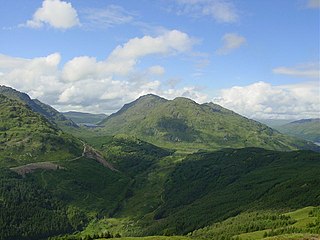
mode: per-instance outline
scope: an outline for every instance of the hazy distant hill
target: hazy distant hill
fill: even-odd
[[[63,115],[74,122],[78,124],[86,124],[84,123],[91,124],[97,124],[106,118],[108,116],[105,114],[95,114],[80,112],[72,111],[68,111],[70,112],[63,112]]]
[[[66,118],[65,116],[49,105],[45,104],[40,101],[36,99],[31,99],[27,94],[6,86],[0,86],[0,94],[2,94],[11,99],[17,100],[24,103],[29,106],[32,110],[42,115],[47,118],[51,122],[56,124],[61,127],[67,126],[70,127],[78,127],[74,122]]]
[[[272,128],[275,128],[283,125],[289,123],[293,121],[294,120],[278,119],[255,119],[258,121]]]
[[[163,147],[183,149],[188,150],[203,148],[217,149],[228,147],[262,147],[267,149],[282,150],[307,149],[317,149],[314,145],[305,141],[295,139],[288,137],[265,125],[253,120],[248,119],[238,114],[213,103],[199,104],[187,98],[177,98],[173,100],[167,100],[155,95],[146,95],[128,104],[124,105],[122,109],[106,118],[101,124],[104,125],[103,131],[107,134],[117,134],[121,133],[126,134],[133,135],[144,140]]]
[[[320,143],[320,118],[317,118],[313,119],[304,119],[296,121],[291,122],[280,126],[274,127],[278,130],[283,133],[303,139],[315,142]]]

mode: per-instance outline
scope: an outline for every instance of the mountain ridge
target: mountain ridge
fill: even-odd
[[[288,137],[269,127],[256,121],[247,118],[213,103],[209,103],[199,104],[190,99],[182,97],[175,98],[174,100],[169,100],[153,95],[145,95],[130,103],[126,104],[117,112],[113,114],[100,123],[103,127],[101,131],[110,135],[123,134],[132,135],[160,146],[172,148],[215,148],[216,149],[224,147],[264,147],[269,149],[280,150],[311,149],[320,150],[308,142]]]
[[[51,122],[58,125],[60,127],[65,127],[65,126],[74,128],[78,128],[77,124],[75,124],[72,120],[68,119],[62,114],[58,111],[49,105],[44,103],[43,103],[37,99],[31,99],[30,96],[23,92],[21,92],[13,88],[2,85],[0,85],[0,94],[2,94],[8,97],[9,98],[23,102],[29,106],[33,111],[37,112],[45,117]]]

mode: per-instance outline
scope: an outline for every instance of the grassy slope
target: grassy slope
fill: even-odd
[[[36,99],[32,99],[26,94],[22,92],[20,92],[12,88],[0,85],[0,94],[4,95],[9,98],[18,101],[27,105],[35,112],[39,113],[40,114],[46,118],[52,123],[55,124],[60,127],[70,128],[72,128],[70,129],[79,127],[72,121],[68,119],[62,114],[52,107]]]
[[[276,129],[283,133],[296,137],[303,139],[304,139],[315,142],[320,142],[320,119],[304,119],[306,120],[301,120],[292,122],[287,124],[276,127]]]
[[[177,98],[171,101],[152,95],[149,95],[141,97],[132,103],[126,105],[118,112],[109,116],[106,120],[101,123],[105,126],[102,131],[108,134],[118,134],[120,133],[134,135],[144,140],[163,147],[183,150],[188,151],[195,151],[200,148],[205,149],[218,149],[228,147],[238,148],[245,147],[263,147],[268,149],[281,150],[291,150],[299,148],[315,148],[315,146],[304,141],[285,136],[261,123],[248,119],[212,103],[200,105],[189,99],[183,98]]]
[[[43,117],[41,115],[34,112],[27,106],[17,101],[8,98],[0,94],[0,161],[1,159],[0,166],[8,166],[8,167],[26,164],[32,162],[49,161],[53,161],[65,159],[70,159],[80,155],[82,151],[82,143],[69,135],[64,133],[49,122]]]
[[[226,239],[230,238],[242,240],[275,239],[311,239],[312,236],[315,239],[320,237],[320,226],[319,222],[320,216],[319,211],[319,207],[306,207],[292,212],[282,213],[274,211],[270,212],[261,211],[257,212],[245,212],[221,222],[206,227],[195,231],[189,234],[190,237],[196,239]],[[276,233],[278,231],[279,233],[274,236],[266,236],[272,232]],[[294,233],[286,233],[287,232],[295,228]],[[314,210],[317,214],[312,214]],[[284,233],[280,233],[282,230]]]
[[[254,211],[280,211],[298,208],[308,205],[316,205],[320,202],[319,181],[319,154],[307,151],[293,152],[277,152],[252,148],[239,150],[229,149],[213,152],[202,152],[188,156],[185,160],[181,162],[182,156],[174,154],[160,159],[145,170],[134,175],[134,182],[124,202],[112,219],[104,218],[90,224],[83,234],[100,233],[107,230],[113,233],[120,233],[124,236],[134,236],[164,234],[177,234],[186,233],[198,228],[227,218],[249,210]],[[110,145],[109,151],[113,152],[113,148],[121,149],[121,146]],[[106,143],[101,145],[102,139],[96,140],[97,145],[109,147]],[[115,161],[126,161],[126,157]],[[134,155],[139,153],[130,150]]]

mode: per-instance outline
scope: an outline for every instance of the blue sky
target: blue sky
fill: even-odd
[[[320,106],[319,71],[319,0],[245,0],[161,0],[153,1],[141,0],[137,1],[77,0],[29,0],[15,0],[13,1],[1,1],[0,16],[0,84],[7,85],[26,92],[30,95],[52,105],[61,111],[74,110],[110,113],[118,109],[125,103],[133,100],[143,94],[152,93],[171,99],[178,96],[190,97],[199,103],[213,101],[246,116],[254,118],[296,118],[319,117]]]

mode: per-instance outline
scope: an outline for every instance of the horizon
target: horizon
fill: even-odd
[[[191,100],[200,105],[212,103],[218,105],[222,107],[222,106],[218,104],[211,101],[209,102],[199,103],[190,98],[178,96],[173,98],[174,99],[168,99],[164,97],[155,94],[149,93],[148,94],[142,95],[130,102],[125,103],[119,109],[112,112],[107,113],[105,112],[87,112],[75,110],[59,111],[63,114],[68,113],[78,113],[89,114],[93,114],[100,115],[98,114],[109,116],[116,113],[122,109],[126,104],[129,104],[143,97],[150,96],[150,95],[164,99],[168,101],[172,101],[178,98],[183,98]],[[268,125],[269,124],[262,122],[265,121],[277,121],[281,122],[282,121],[289,122],[293,122],[305,120],[316,120],[320,119],[320,118],[317,117],[313,118],[248,118],[257,121],[262,121],[261,123]],[[0,85],[0,87],[3,87],[10,88],[19,92],[22,92],[17,89],[3,85]],[[29,96],[32,100],[38,100],[40,99],[31,98],[33,97]],[[242,115],[241,114],[234,111],[236,113],[240,115]],[[44,104],[48,104],[49,103],[43,102]]]
[[[81,2],[73,0],[34,0],[26,5],[20,0],[7,2],[0,10],[0,29],[2,37],[0,41],[0,84],[13,88],[54,107],[61,112],[74,111],[111,114],[117,111],[125,104],[147,94],[154,94],[170,100],[179,97],[189,98],[199,103],[212,102],[252,119],[300,119],[320,117],[319,23],[320,0],[296,0],[247,2],[232,0],[159,0],[149,4],[144,0],[134,3],[127,1],[99,1]]]

